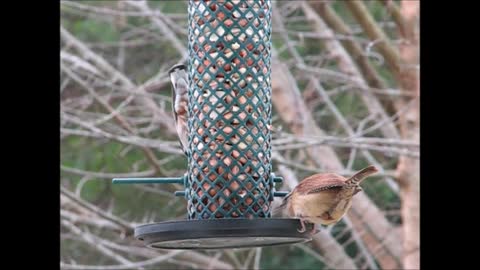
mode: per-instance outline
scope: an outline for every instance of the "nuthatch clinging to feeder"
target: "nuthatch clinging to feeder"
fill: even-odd
[[[180,143],[183,151],[187,156],[188,150],[188,134],[187,130],[188,108],[188,88],[189,84],[187,70],[186,66],[183,64],[178,64],[169,69],[169,77],[170,77],[173,89],[172,97],[173,97],[172,103],[175,121],[176,128],[179,138]]]
[[[373,166],[368,166],[348,178],[339,175],[334,173],[321,173],[310,176],[301,181],[284,199],[279,209],[283,208],[287,210],[287,216],[294,218],[300,218],[302,228],[298,231],[303,233],[306,229],[304,222],[313,223],[314,227],[311,234],[318,232],[315,228],[315,224],[329,225],[337,222],[344,216],[351,206],[353,196],[362,190],[359,184],[367,177],[379,171]]]

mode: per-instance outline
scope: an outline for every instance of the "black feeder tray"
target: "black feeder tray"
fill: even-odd
[[[306,225],[307,229],[304,233],[297,232],[301,225],[299,219],[282,219],[271,218],[267,219],[222,219],[200,220],[171,221],[142,225],[135,228],[135,238],[143,242],[147,246],[154,249],[209,249],[242,248],[259,247],[294,244],[310,241],[311,237],[310,231],[313,229],[311,224]]]
[[[134,232],[134,236],[137,240],[141,241],[148,247],[154,249],[214,249],[237,248],[244,248],[286,245],[307,242],[311,240],[312,236],[313,224],[306,224],[306,230],[302,234],[298,231],[301,227],[300,219],[276,218],[222,218],[220,219],[194,219],[160,222],[141,225],[135,228]],[[182,177],[166,178],[113,178],[113,184],[161,184],[174,183],[187,185],[187,176]],[[279,197],[287,196],[287,192],[273,191],[272,196]],[[283,179],[272,174],[271,178],[273,182],[281,182]],[[185,191],[176,191],[174,195],[180,197],[186,195]]]

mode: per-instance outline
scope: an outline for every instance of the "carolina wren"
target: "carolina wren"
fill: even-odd
[[[367,177],[379,171],[373,166],[369,166],[359,171],[349,178],[344,177],[334,173],[326,173],[316,174],[308,177],[303,180],[284,198],[282,204],[278,207],[281,209],[286,209],[288,216],[296,218],[300,218],[301,226],[300,232],[306,232],[305,222],[314,223],[312,234],[318,232],[315,228],[315,224],[330,225],[339,221],[351,207],[353,196],[362,190],[359,184]]]
[[[172,97],[173,98],[172,103],[174,115],[175,122],[177,133],[179,137],[180,144],[185,154],[187,155],[188,151],[187,145],[188,139],[187,123],[188,115],[188,86],[189,84],[188,75],[186,71],[186,66],[182,64],[178,64],[169,69],[169,75],[172,85],[173,90]]]

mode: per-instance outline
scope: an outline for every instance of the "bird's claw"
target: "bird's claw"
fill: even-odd
[[[311,236],[312,236],[320,232],[320,230],[316,229],[314,225],[314,228],[307,233]],[[304,233],[306,230],[305,226],[302,226],[302,228],[296,230],[299,231],[297,232]]]
[[[297,232],[304,233],[306,230],[305,221],[302,219],[300,219],[301,228],[296,230],[299,231]]]

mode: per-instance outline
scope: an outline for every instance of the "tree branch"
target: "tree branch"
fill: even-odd
[[[399,54],[397,49],[393,47],[389,39],[382,30],[377,24],[362,1],[345,1],[341,3],[344,3],[348,8],[369,37],[375,44],[378,48],[379,52],[384,56],[387,63],[395,76],[398,78],[401,70],[401,63]]]
[[[359,68],[369,85],[375,88],[383,89],[388,87],[386,82],[382,79],[375,69],[370,63],[363,50],[359,44],[353,39],[345,39],[340,41],[358,65]],[[347,36],[353,36],[352,30],[350,28],[335,12],[328,3],[309,0],[309,4],[313,7],[316,12],[320,14],[327,24],[331,28],[337,33]]]
[[[126,235],[133,235],[133,226],[129,223],[109,213],[108,213],[101,209],[76,196],[76,195],[69,191],[65,188],[61,186],[61,194],[65,196],[79,205],[89,210],[107,220],[108,220],[124,229]]]

